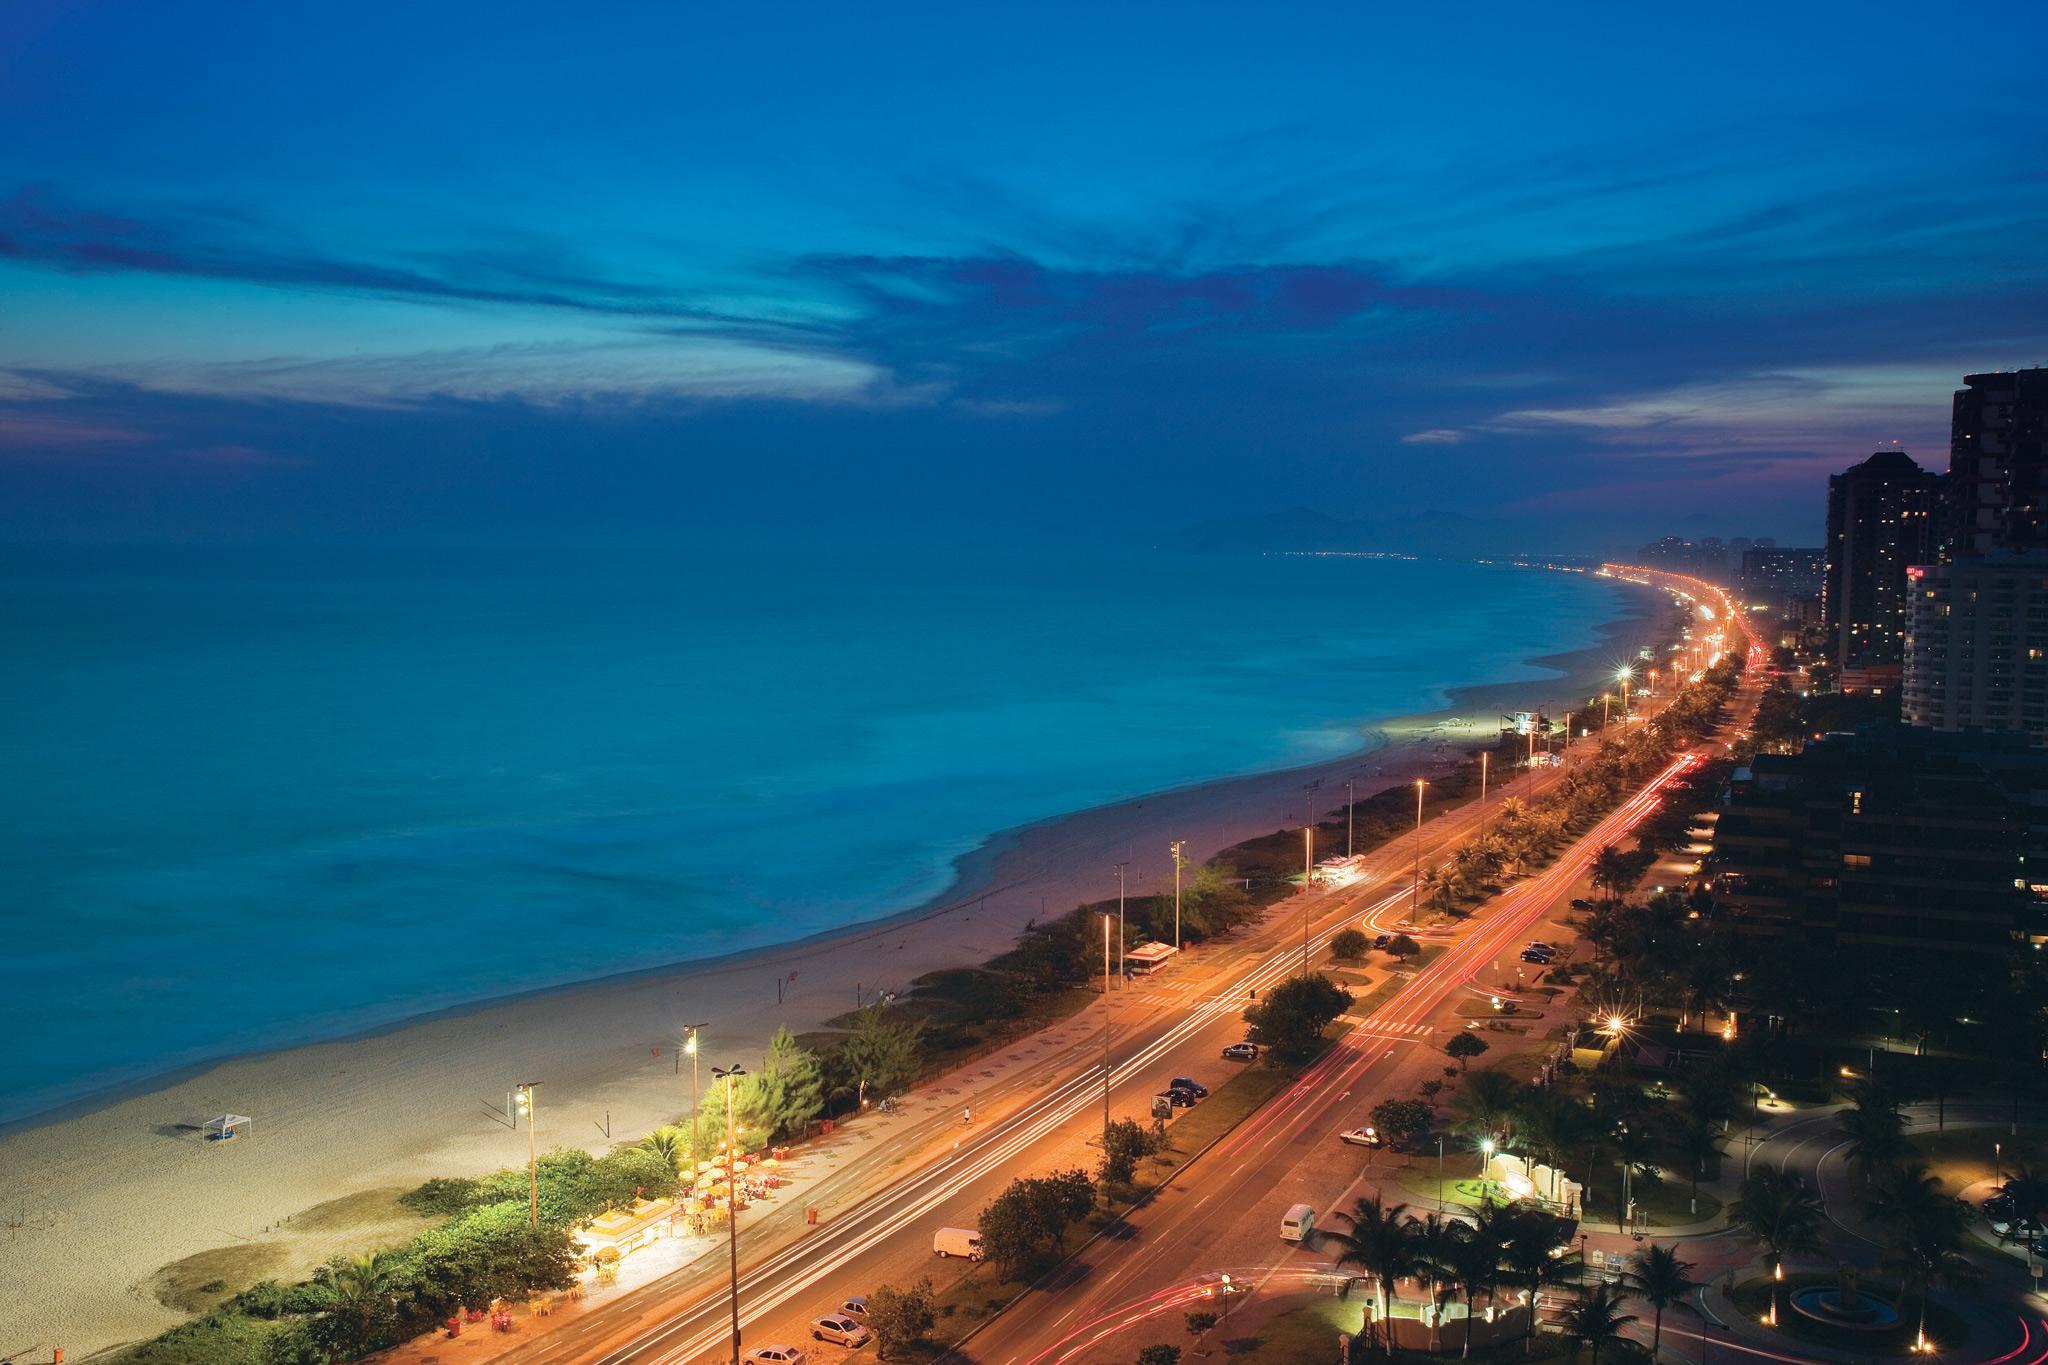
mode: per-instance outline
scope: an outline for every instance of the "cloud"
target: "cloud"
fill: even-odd
[[[1442,428],[1434,428],[1412,432],[1404,435],[1400,439],[1402,443],[1414,445],[1454,445],[1463,443],[1468,438],[1466,433],[1458,429]]]

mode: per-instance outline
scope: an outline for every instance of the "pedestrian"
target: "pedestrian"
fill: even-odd
[[[963,1125],[971,1125],[972,1117],[970,1105],[963,1108]]]

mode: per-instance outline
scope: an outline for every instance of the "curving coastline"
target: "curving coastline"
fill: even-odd
[[[1184,837],[1197,857],[1301,818],[1304,782],[1357,780],[1360,796],[1429,771],[1452,716],[1485,723],[1498,711],[1577,694],[1605,674],[1624,639],[1648,637],[1652,593],[1605,625],[1601,644],[1529,662],[1556,671],[1554,680],[1448,688],[1450,708],[1378,722],[1376,742],[1332,761],[1187,786],[1013,828],[955,860],[952,886],[941,896],[886,919],[770,947],[463,1006],[346,1038],[212,1063],[0,1132],[0,1169],[8,1170],[30,1227],[0,1252],[0,1296],[8,1335],[65,1340],[76,1353],[154,1332],[181,1320],[143,1287],[160,1264],[216,1246],[265,1238],[294,1213],[438,1174],[492,1168],[524,1154],[482,1111],[518,1076],[546,1076],[557,1140],[602,1145],[601,1115],[616,1138],[631,1136],[687,1107],[668,1055],[679,1023],[716,1018],[704,1045],[717,1058],[756,1056],[780,1023],[800,1032],[848,1008],[856,988],[902,985],[925,971],[980,960],[1006,947],[1027,919],[1106,894],[1111,864],[1130,856],[1139,892],[1168,870],[1166,840]],[[173,1126],[226,1110],[257,1114],[261,1137],[229,1155],[182,1138]],[[74,1235],[115,1218],[129,1230],[116,1244],[90,1242]]]

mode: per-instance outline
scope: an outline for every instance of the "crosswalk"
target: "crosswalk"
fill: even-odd
[[[1388,1023],[1347,1015],[1342,1017],[1344,1021],[1363,1031],[1366,1036],[1388,1038],[1401,1038],[1418,1039],[1432,1034],[1435,1030],[1433,1026],[1419,1023]]]

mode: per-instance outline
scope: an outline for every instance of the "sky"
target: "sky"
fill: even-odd
[[[522,543],[771,538],[1156,540],[1193,521],[1306,507],[1413,537],[1438,524],[1514,548],[1599,550],[1670,530],[1816,539],[1826,476],[1888,442],[1945,468],[1949,396],[1966,372],[2048,363],[2048,126],[2038,86],[2048,9],[2036,3],[1678,6],[817,5],[693,3],[341,5],[11,0],[0,12],[0,540],[45,541]]]

